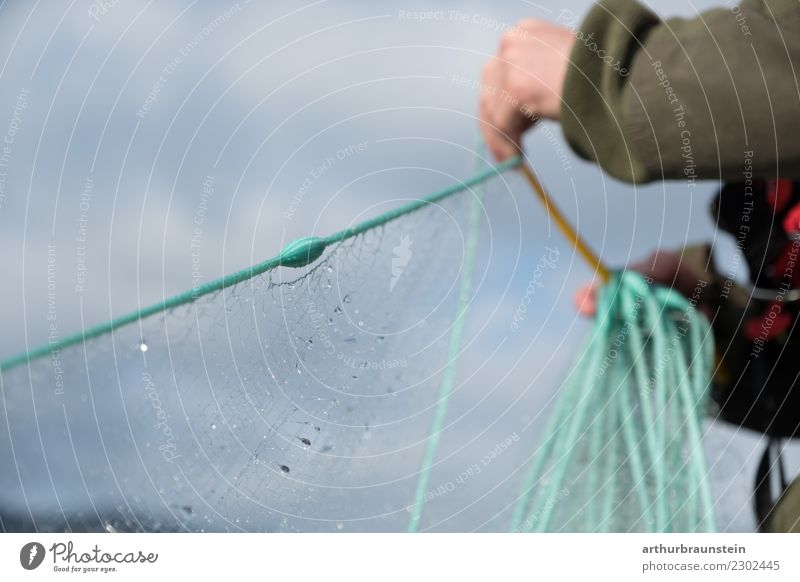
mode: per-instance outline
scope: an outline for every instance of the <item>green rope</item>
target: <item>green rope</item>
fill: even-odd
[[[441,381],[437,404],[420,470],[407,532],[414,533],[419,531],[426,495],[435,458],[442,432],[447,409],[454,383],[457,364],[460,355],[461,341],[472,289],[472,282],[477,252],[481,209],[482,191],[477,189],[471,203],[462,274],[457,302],[456,315],[450,335],[450,342],[444,371]]]
[[[712,499],[702,443],[701,422],[710,383],[713,349],[708,322],[685,298],[673,290],[651,286],[637,272],[616,273],[600,295],[595,330],[565,382],[541,449],[535,455],[512,514],[511,531],[550,531],[564,529],[580,514],[582,528],[588,531],[625,531],[633,529],[655,532],[682,531],[715,531]],[[565,516],[560,526],[553,523],[559,503],[570,503],[560,510]],[[615,357],[604,373],[600,373],[601,361],[616,350]],[[568,480],[577,454],[580,473],[576,479]],[[566,490],[570,501],[557,497]]]
[[[437,202],[481,184],[491,178],[520,165],[522,158],[518,156],[479,172],[470,177],[420,199],[411,202],[371,219],[323,238],[312,236],[299,239],[287,245],[278,256],[231,274],[209,282],[149,306],[98,325],[89,327],[79,332],[0,361],[0,371],[5,371],[72,346],[109,333],[119,328],[159,313],[191,303],[204,296],[223,290],[281,266],[294,268],[303,267],[317,260],[330,245],[352,238]]]

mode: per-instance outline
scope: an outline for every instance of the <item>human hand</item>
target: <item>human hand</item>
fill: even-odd
[[[698,287],[698,282],[703,281],[703,274],[690,264],[681,253],[672,251],[663,251],[659,250],[651,254],[648,259],[634,263],[628,267],[628,270],[636,271],[651,278],[653,282],[673,288],[687,297],[692,297]],[[583,316],[594,316],[596,312],[599,284],[588,284],[581,287],[575,294],[573,300],[577,311]]]
[[[483,71],[480,111],[481,127],[487,146],[497,160],[501,161],[519,153],[522,135],[540,118],[559,120],[562,98],[562,91],[570,55],[575,39],[573,33],[568,29],[545,21],[533,20],[523,20],[504,34],[497,55],[488,61]]]

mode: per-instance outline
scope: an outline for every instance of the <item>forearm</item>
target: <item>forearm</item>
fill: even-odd
[[[607,172],[624,181],[641,182],[663,179],[708,179],[741,180],[746,158],[755,177],[800,178],[800,91],[793,62],[800,64],[800,3],[796,0],[750,0],[737,9],[716,9],[691,20],[675,19],[661,22],[652,12],[632,0],[606,0],[597,5],[574,31],[577,36],[564,86],[561,117],[567,141],[580,156],[598,162]]]

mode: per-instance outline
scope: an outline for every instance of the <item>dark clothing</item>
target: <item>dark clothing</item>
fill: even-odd
[[[747,151],[755,177],[800,179],[800,5],[797,0],[751,0],[702,13],[697,18],[660,20],[653,12],[633,0],[604,0],[596,5],[575,31],[577,37],[563,91],[562,123],[566,138],[578,155],[597,162],[606,172],[623,181],[638,182],[671,179],[741,181]]]
[[[761,460],[754,488],[755,507],[761,531],[800,531],[800,480],[784,485],[784,494],[774,503],[769,487],[775,464],[770,451],[779,449],[781,438],[800,437],[800,332],[797,328],[800,299],[800,2],[796,0],[746,0],[700,14],[696,18],[663,20],[633,0],[603,0],[596,5],[575,31],[577,37],[563,91],[562,124],[567,141],[579,156],[597,162],[605,171],[620,180],[637,183],[669,179],[727,181],[711,209],[719,227],[734,236],[756,290],[750,293],[732,283],[739,266],[731,266],[723,276],[714,270],[709,250],[687,249],[686,258],[707,275],[704,301],[710,310],[719,359],[713,395],[719,417],[769,436],[770,443]]]

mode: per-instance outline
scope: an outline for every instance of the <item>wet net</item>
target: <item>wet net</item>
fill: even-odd
[[[478,184],[499,174],[491,169],[466,182],[325,239],[308,238],[291,245],[276,259],[160,304],[3,362],[0,419],[0,504],[6,525],[40,530],[179,531],[285,531],[404,530],[421,517],[411,509],[415,496],[424,498],[426,483],[453,383],[482,222],[486,219]]]
[[[289,245],[278,257],[118,319],[4,361],[0,367],[0,518],[3,529],[50,531],[417,531],[437,528],[428,511],[446,485],[431,480],[453,392],[464,383],[456,364],[466,348],[464,329],[477,280],[485,275],[487,202],[481,186],[521,162],[513,160],[430,196],[326,238],[310,237]],[[704,407],[710,357],[704,321],[674,295],[625,275],[611,280],[587,348],[562,388],[551,429],[502,481],[509,486],[485,494],[504,522],[489,529],[558,531],[713,530],[698,423]],[[492,443],[502,453],[509,443]],[[624,328],[624,346],[615,345]],[[479,520],[464,530],[487,525]],[[447,503],[463,503],[453,494]]]

